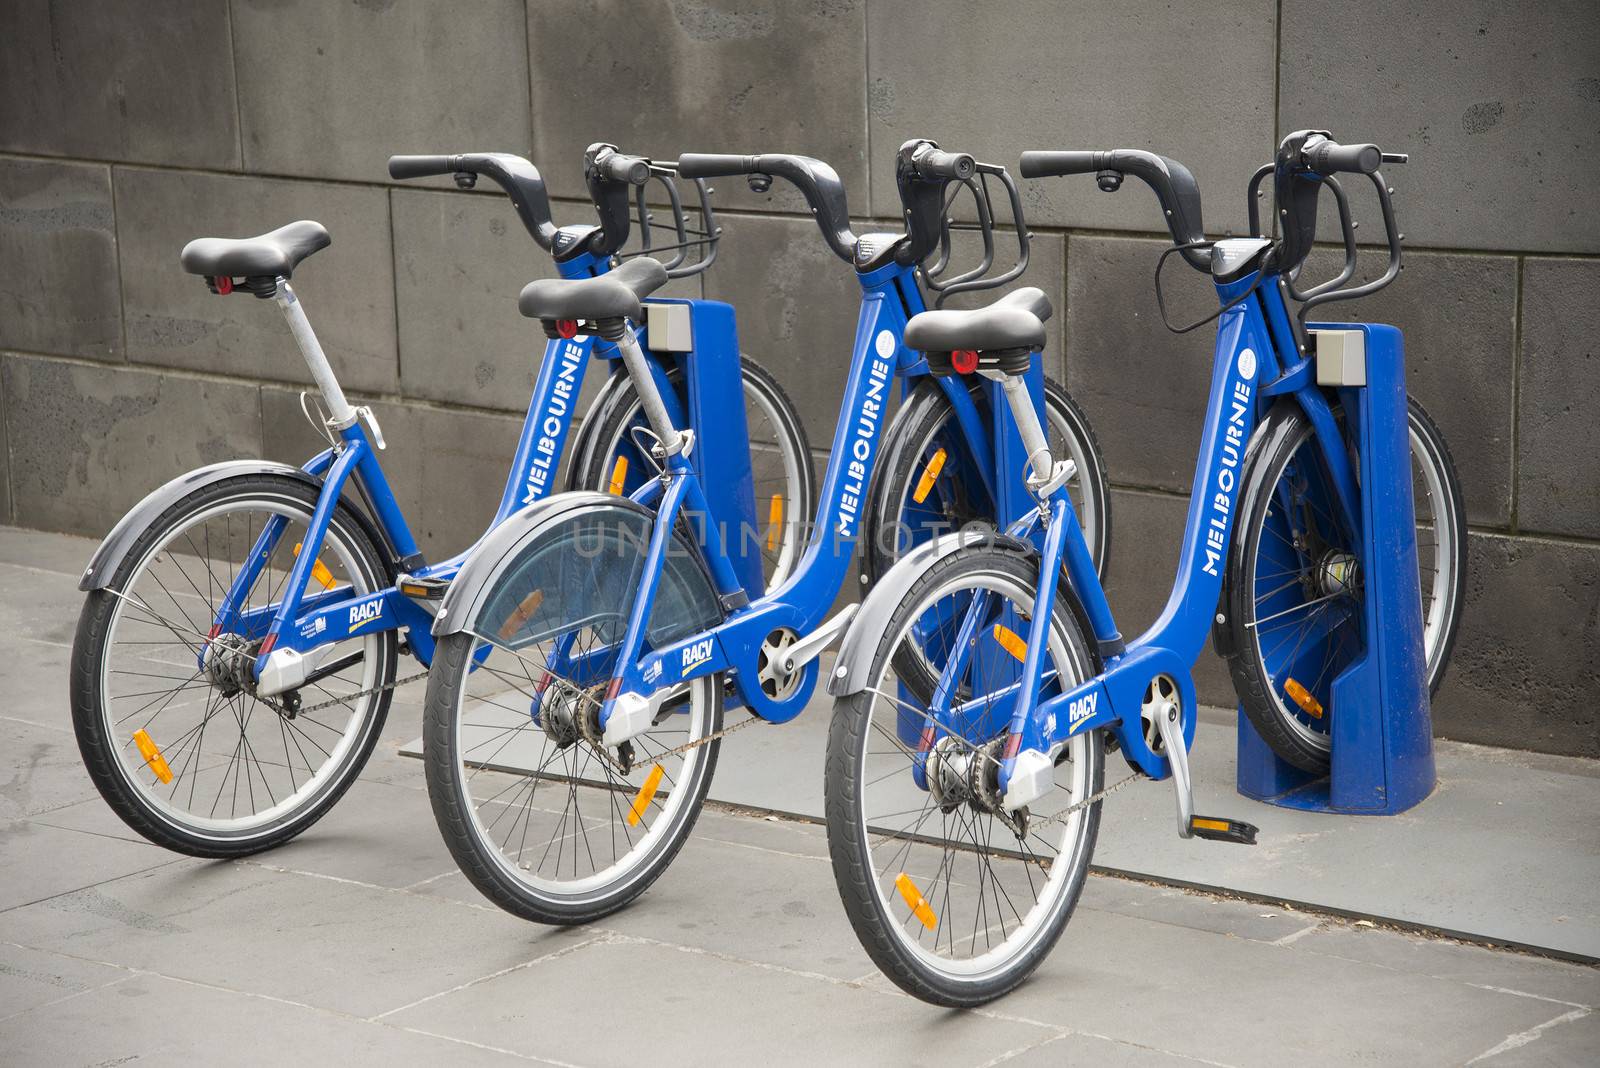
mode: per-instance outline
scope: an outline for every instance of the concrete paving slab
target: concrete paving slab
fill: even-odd
[[[812,975],[732,960],[696,947],[611,935],[565,954],[444,996],[389,1018],[447,1036],[472,1036],[476,1041],[534,1056],[583,1065],[634,1065],[650,1050],[668,1062],[714,1065],[853,1063],[913,1063],[982,1064],[1001,1053],[1048,1036],[1050,1031],[1031,1023],[996,1020],[979,1015],[935,1012],[908,998],[883,996],[848,983],[819,981]],[[648,1010],[653,1020],[647,1042],[621,1034],[609,1025],[551,1027],[550,998],[558,990],[565,1005],[610,1004]]]
[[[1198,809],[1254,822],[1261,828],[1260,845],[1251,850],[1177,837],[1171,788],[1158,784],[1136,784],[1107,802],[1094,862],[1102,867],[1155,879],[1216,888],[1410,923],[1446,932],[1588,957],[1600,957],[1600,901],[1591,889],[1600,882],[1600,838],[1589,816],[1600,801],[1600,762],[1480,747],[1440,740],[1435,746],[1441,786],[1422,806],[1395,817],[1361,817],[1298,812],[1243,799],[1234,787],[1234,712],[1205,708],[1192,763]],[[718,801],[820,820],[827,723],[832,710],[826,698],[815,698],[805,714],[780,728],[755,728],[727,741],[708,795]],[[1107,784],[1129,773],[1114,757],[1107,769]],[[507,750],[500,758],[515,766],[528,762]],[[1521,888],[1517,895],[1504,893],[1508,879]],[[401,749],[407,753],[421,752],[416,740]]]
[[[273,1066],[295,1061],[322,1063],[335,1056],[364,1063],[442,1063],[472,1065],[501,1065],[517,1061],[508,1054],[343,1016],[272,998],[248,995],[152,974],[125,974],[121,982],[0,1022],[0,1047],[15,1064],[116,1064],[145,1057],[159,1063],[219,1063]]]
[[[472,908],[336,878],[287,871],[269,857],[254,863],[185,862],[60,897],[7,914],[23,944],[229,988],[293,1000],[365,1018],[537,956],[542,944],[560,945],[563,931],[528,925],[487,905]]]
[[[22,820],[12,820],[0,825],[0,912],[92,886],[103,881],[171,864],[177,859],[177,855],[149,844],[103,837]]]
[[[100,988],[128,977],[127,973],[111,966],[7,943],[0,943],[0,1033],[4,1030],[6,1019],[60,1000]]]
[[[1336,1048],[1340,1058],[1377,1063],[1460,1064],[1515,1033],[1555,1016],[1549,1002],[1474,987],[1241,938],[1226,937],[1094,911],[1077,913],[1058,946],[1030,981],[1003,1001],[1003,1012],[1065,1027],[1084,1027],[1098,1034],[1233,1065],[1315,1064]],[[1338,1003],[1338,1013],[1327,1012],[1329,1001]]]
[[[44,727],[16,720],[5,722],[7,744],[0,748],[0,819],[13,819],[42,814],[98,795],[83,768],[76,741],[69,729]]]
[[[313,829],[262,858],[272,865],[397,889],[458,870],[437,831],[426,792],[362,779]]]
[[[1477,1058],[1473,1063],[1504,1068],[1516,1066],[1540,1066],[1592,1064],[1600,1044],[1600,1014],[1570,1009],[1527,1031],[1509,1036],[1496,1047]]]

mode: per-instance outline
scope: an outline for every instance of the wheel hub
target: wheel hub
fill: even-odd
[[[1360,569],[1356,557],[1349,553],[1338,551],[1329,551],[1323,555],[1316,568],[1317,586],[1323,596],[1357,592],[1360,584]]]
[[[242,692],[253,692],[255,683],[253,670],[260,642],[232,632],[217,635],[209,641],[204,651],[203,664],[206,679],[221,691],[226,698]]]

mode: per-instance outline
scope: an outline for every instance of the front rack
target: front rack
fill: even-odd
[[[1386,231],[1388,260],[1384,274],[1377,279],[1348,288],[1342,288],[1356,273],[1358,250],[1349,199],[1337,178],[1331,175],[1306,174],[1305,180],[1317,181],[1332,192],[1338,209],[1345,259],[1340,273],[1333,278],[1303,290],[1296,288],[1305,261],[1295,264],[1286,276],[1288,295],[1302,304],[1296,317],[1303,326],[1311,309],[1321,304],[1367,296],[1387,286],[1396,278],[1401,268],[1401,243],[1404,237],[1398,230],[1394,215],[1390,189],[1379,170],[1367,175],[1375,186]],[[1278,215],[1275,210],[1272,233],[1265,232],[1260,223],[1258,203],[1264,196],[1261,183],[1275,172],[1275,164],[1270,163],[1262,166],[1254,173],[1247,188],[1247,202],[1250,232],[1256,237],[1276,241],[1279,235]]]
[[[1022,275],[1029,263],[1031,235],[1027,228],[1018,187],[1004,167],[980,162],[976,164],[974,177],[951,179],[945,204],[943,224],[937,257],[931,265],[925,261],[920,270],[924,284],[936,294],[934,308],[943,308],[947,300],[959,293],[991,289],[1001,286]],[[989,181],[991,177],[997,179],[1007,192],[1018,244],[1017,260],[1012,267],[1000,274],[986,277],[995,260],[995,216]],[[951,233],[956,230],[978,231],[982,236],[984,255],[978,266],[951,277],[945,277],[951,266]],[[950,211],[964,189],[971,193],[976,207],[977,223],[958,223]]]
[[[650,181],[635,187],[635,216],[640,237],[639,248],[614,254],[613,263],[637,256],[674,252],[676,256],[662,264],[670,278],[690,277],[707,270],[715,261],[722,230],[716,222],[711,200],[712,191],[704,179],[691,179],[697,190],[699,204],[700,228],[690,227],[677,183],[679,179],[675,163],[650,161]],[[670,225],[656,222],[646,196],[652,182],[660,182],[674,218]],[[665,230],[675,238],[672,244],[655,245],[651,233],[656,230]],[[686,264],[691,249],[698,249],[697,258]]]

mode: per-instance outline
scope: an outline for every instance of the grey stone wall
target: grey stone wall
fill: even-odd
[[[1391,290],[1339,311],[1405,328],[1412,387],[1445,429],[1466,487],[1472,567],[1464,629],[1434,715],[1442,735],[1554,751],[1600,755],[1594,695],[1600,684],[1600,256],[1594,165],[1600,157],[1600,9],[1589,0],[1535,3],[1270,0],[1195,3],[1004,0],[981,4],[895,0],[476,0],[458,5],[429,0],[0,0],[0,522],[97,535],[152,485],[195,464],[241,454],[300,460],[313,445],[294,398],[306,377],[285,329],[266,305],[213,298],[177,268],[177,250],[192,235],[256,233],[300,216],[325,221],[335,242],[302,270],[298,286],[345,386],[378,406],[392,445],[385,460],[430,551],[460,549],[493,511],[542,341],[513,307],[520,284],[551,269],[499,196],[385,181],[389,152],[500,149],[530,154],[547,174],[563,221],[586,219],[578,155],[599,138],[642,152],[787,150],[820,156],[840,171],[859,221],[893,225],[892,153],[904,138],[923,135],[1009,165],[1027,147],[1150,147],[1188,162],[1204,188],[1209,232],[1243,228],[1245,179],[1285,131],[1313,125],[1413,154],[1392,176],[1410,256]],[[1095,421],[1116,485],[1111,598],[1127,631],[1151,622],[1165,597],[1194,459],[1209,343],[1203,333],[1174,338],[1158,323],[1148,276],[1163,242],[1153,199],[1139,187],[1103,196],[1087,181],[1052,181],[1025,189],[1037,253],[1027,281],[1047,289],[1059,309],[1047,357]],[[687,291],[737,303],[745,349],[766,362],[804,406],[814,443],[829,441],[852,333],[858,289],[788,188],[761,195],[725,181],[722,262]],[[1178,316],[1207,310],[1208,286],[1178,266],[1169,280]],[[1229,702],[1226,675],[1207,653],[1199,667],[1204,697]]]

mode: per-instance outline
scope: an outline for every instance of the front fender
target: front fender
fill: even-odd
[[[941,560],[964,548],[982,544],[1024,552],[1036,552],[1032,544],[1005,534],[986,529],[951,533],[917,546],[894,564],[871,588],[845,634],[828,685],[829,695],[843,697],[859,692],[868,686],[872,659],[893,615],[921,575]]]
[[[320,489],[321,480],[301,469],[286,464],[258,459],[245,459],[221,462],[193,470],[173,479],[150,493],[122,517],[97,547],[79,583],[79,589],[84,592],[106,588],[124,559],[142,533],[171,506],[189,494],[219,481],[247,474],[273,474],[297,479]],[[373,543],[383,547],[387,542],[382,537],[375,537]]]
[[[635,600],[657,513],[630,499],[592,491],[575,491],[554,496],[525,507],[499,524],[476,546],[451,583],[431,629],[436,638],[464,631],[499,638],[515,647],[544,639],[561,630],[606,616],[624,623]],[[658,647],[723,622],[723,610],[702,556],[680,533],[670,544],[646,633],[647,642]]]

